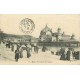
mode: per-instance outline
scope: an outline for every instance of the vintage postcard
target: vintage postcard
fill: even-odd
[[[35,64],[39,65],[37,64],[43,65],[41,64],[47,65],[45,64],[60,65],[79,65],[80,63],[80,15],[78,14],[0,14],[0,65],[4,64],[5,65],[26,65],[31,64],[31,65]]]

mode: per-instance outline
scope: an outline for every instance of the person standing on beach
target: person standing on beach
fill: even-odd
[[[19,49],[20,54],[20,58],[23,58],[23,48],[21,46]]]
[[[37,44],[35,47],[34,45],[34,49],[35,53],[38,53],[39,48],[38,48]]]
[[[75,59],[76,54],[76,50],[75,52],[73,48],[72,53],[73,59]]]
[[[31,55],[31,49],[30,45],[27,45],[27,50],[26,48],[27,53],[27,57],[28,59]]]
[[[60,60],[66,60],[65,55],[65,48],[61,48],[60,53],[61,55]]]
[[[70,61],[70,59],[71,51],[69,47],[66,55],[66,60]]]
[[[14,51],[14,44],[12,43],[11,51]]]
[[[17,48],[15,51],[15,61],[18,62],[19,56],[19,50]]]

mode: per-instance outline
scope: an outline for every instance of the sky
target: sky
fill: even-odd
[[[26,35],[28,35],[24,33],[19,29],[20,23],[22,19],[28,18],[33,20],[35,24],[35,28],[34,31],[29,35],[35,36],[33,37],[38,37],[40,35],[40,31],[45,28],[46,24],[47,24],[48,27],[52,29],[53,32],[56,32],[57,30],[57,28],[61,28],[61,32],[63,32],[64,30],[65,34],[70,35],[75,34],[76,38],[79,39],[80,37],[80,30],[79,32],[80,28],[80,15],[78,14],[0,14],[0,26],[1,30],[5,32],[6,33],[13,34]]]

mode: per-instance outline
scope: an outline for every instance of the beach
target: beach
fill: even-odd
[[[0,47],[0,65],[80,65],[80,60],[73,60],[69,61],[65,60],[60,60],[60,56],[59,55],[55,55],[55,53],[58,49],[59,51],[59,48],[54,48],[53,46],[52,50],[54,51],[54,54],[51,54],[51,51],[49,50],[45,52],[42,52],[40,49],[38,53],[31,52],[31,56],[32,57],[28,58],[27,57],[26,51],[24,51],[23,56],[23,58],[19,58],[18,62],[15,61],[15,52],[13,52],[12,53],[11,48],[5,48],[7,47],[3,44],[1,44]]]

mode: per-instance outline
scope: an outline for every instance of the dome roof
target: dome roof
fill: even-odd
[[[52,28],[51,30],[46,24],[45,28],[40,32],[45,32],[49,31],[52,32]]]

